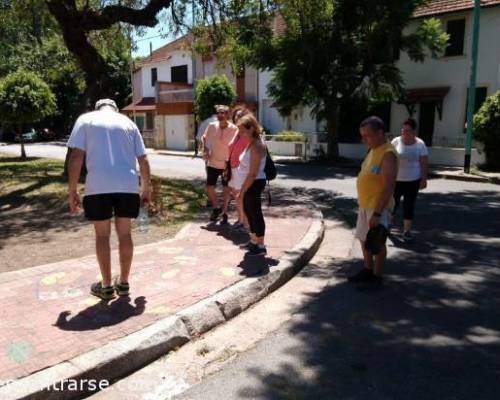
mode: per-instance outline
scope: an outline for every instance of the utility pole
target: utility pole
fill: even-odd
[[[194,50],[194,33],[192,33],[191,53],[192,63],[192,75],[193,97],[193,104],[194,102],[195,93],[196,87],[196,56]],[[193,125],[194,129],[194,133],[193,131],[194,137],[195,155],[197,155],[197,149],[198,145],[196,137],[197,137],[197,129],[198,125],[196,121],[196,115],[193,111],[194,121]],[[195,0],[192,0],[192,31],[195,27],[196,21],[196,15]]]
[[[481,0],[474,0],[473,25],[472,48],[472,58],[469,89],[468,98],[467,121],[466,146],[465,147],[464,172],[469,174],[470,170],[472,146],[473,124],[473,120],[475,108],[476,80],[477,72],[478,50],[480,19],[480,5]]]

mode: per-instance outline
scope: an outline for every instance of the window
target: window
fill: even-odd
[[[151,86],[153,86],[154,87],[157,81],[157,68],[152,68],[151,71]]]
[[[146,113],[146,124],[145,129],[148,130],[154,130],[154,114],[152,113]]]
[[[186,65],[183,65],[179,66],[171,67],[171,82],[182,83],[188,83],[188,66]]]
[[[478,113],[477,112],[481,107],[485,101],[487,97],[487,87],[477,87],[476,90],[475,97],[474,114]],[[465,106],[464,132],[466,132],[467,115],[468,103],[469,90],[468,88]]]
[[[445,51],[445,56],[456,56],[464,54],[464,48],[465,26],[465,19],[458,20],[451,20],[447,22],[447,33],[450,35],[448,45]]]

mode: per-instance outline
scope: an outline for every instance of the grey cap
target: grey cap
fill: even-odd
[[[117,110],[118,112],[118,108],[114,100],[110,99],[101,99],[97,101],[95,105],[95,110],[99,110],[101,107],[105,106],[109,106],[114,108],[116,112]]]

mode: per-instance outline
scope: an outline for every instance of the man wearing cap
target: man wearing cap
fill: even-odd
[[[207,163],[206,169],[207,175],[206,186],[207,184],[207,194],[212,205],[211,221],[216,221],[222,212],[222,223],[226,224],[228,221],[227,211],[230,198],[230,190],[226,181],[222,180],[224,188],[224,200],[223,209],[220,209],[215,188],[218,179],[223,173],[230,155],[229,149],[229,145],[237,133],[237,126],[228,121],[229,115],[229,107],[224,105],[215,106],[217,121],[210,123],[204,133],[202,139],[202,144],[204,156]]]
[[[85,184],[85,195],[83,199],[83,207],[86,218],[93,223],[96,237],[96,254],[102,277],[102,281],[92,284],[90,293],[104,300],[111,300],[116,294],[126,297],[129,293],[129,276],[133,254],[133,244],[131,234],[131,220],[138,217],[140,205],[149,203],[151,199],[150,168],[143,140],[137,127],[129,118],[119,113],[115,101],[108,99],[102,99],[97,102],[94,111],[81,115],[76,122],[67,144],[72,150],[69,162],[69,204],[71,213],[77,213],[82,203],[77,190],[77,186],[81,168],[84,160],[88,171]],[[110,242],[111,222],[113,216],[119,243],[120,275],[112,279]],[[140,196],[139,178],[136,167],[138,160],[142,185],[142,192]]]
[[[357,283],[368,283],[377,286],[381,286],[383,282],[382,277],[387,252],[385,244],[386,235],[394,202],[393,196],[398,168],[397,154],[395,148],[386,140],[384,123],[380,118],[373,116],[364,120],[359,127],[362,140],[369,149],[368,153],[363,163],[357,179],[358,202],[359,206],[355,236],[360,240],[364,258],[364,268],[355,275],[349,277],[347,281]]]

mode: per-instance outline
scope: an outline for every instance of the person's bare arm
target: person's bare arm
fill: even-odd
[[[201,143],[202,153],[205,160],[208,161],[209,154],[209,151],[206,145],[206,143],[209,133],[210,125],[208,125],[204,132],[203,136],[202,134]]]
[[[144,155],[140,157],[139,156],[138,161],[141,178],[141,206],[145,204],[149,204],[151,201],[152,192],[151,185],[151,177],[149,159],[148,161],[147,155]]]
[[[68,175],[69,197],[69,205],[71,213],[77,213],[81,205],[81,201],[78,192],[78,182],[80,177],[81,171],[85,157],[85,152],[82,150],[77,148],[73,148],[71,152],[70,157],[68,164]]]
[[[373,216],[370,220],[370,227],[376,226],[379,222],[379,218],[376,214],[381,214],[387,207],[393,195],[397,176],[397,159],[394,153],[388,151],[384,156],[382,160],[381,167],[381,172],[384,179],[384,188],[382,193],[379,199]]]
[[[428,169],[428,156],[421,156],[420,158],[421,176],[420,189],[424,189],[427,187]]]

